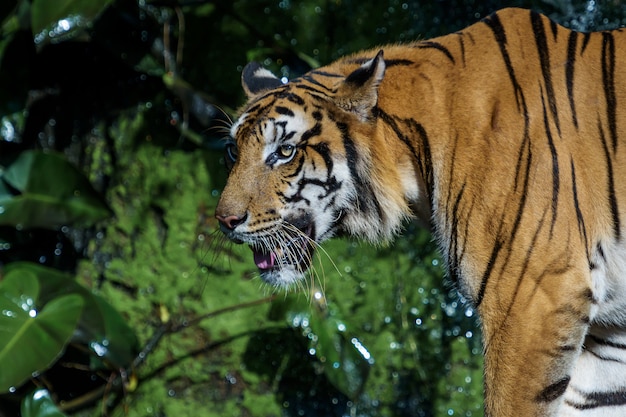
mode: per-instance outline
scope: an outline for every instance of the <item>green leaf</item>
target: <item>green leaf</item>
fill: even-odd
[[[35,40],[38,44],[51,38],[59,38],[64,39],[71,35],[78,29],[82,29],[90,24],[113,0],[33,0],[31,8],[31,21],[32,31],[35,36]]]
[[[38,389],[23,399],[21,407],[21,413],[22,417],[66,417],[66,415],[59,410],[46,389]]]
[[[8,265],[5,269],[6,276],[17,275],[30,275],[35,276],[41,289],[38,302],[44,304],[59,297],[71,294],[77,294],[85,300],[85,306],[79,322],[76,327],[71,341],[84,344],[101,360],[116,368],[127,367],[134,359],[139,347],[139,342],[134,332],[128,325],[125,319],[105,300],[79,284],[70,275],[36,264],[24,262],[16,262]],[[102,367],[102,362],[98,361],[93,367]]]
[[[347,326],[343,321],[331,316],[327,316],[317,311],[311,317],[311,331],[318,337],[315,346],[316,356],[324,365],[324,373],[330,382],[339,390],[353,400],[357,399],[365,384],[370,368],[371,355],[359,339],[350,335]]]
[[[111,215],[110,209],[84,176],[71,164],[59,154],[34,151],[28,151],[22,153],[4,172],[0,179],[17,191],[18,195],[8,194],[6,185],[0,186],[0,225],[7,225],[28,228],[40,227],[53,229],[69,224],[90,225]]]
[[[0,357],[0,392],[7,392],[12,387],[19,386],[34,373],[44,371],[60,356],[73,333],[80,316],[84,303],[82,297],[72,294],[59,297],[46,304],[40,311],[36,302],[40,295],[41,287],[37,277],[31,273],[15,273],[6,275],[0,286]]]
[[[373,359],[367,348],[357,337],[353,336],[348,324],[338,316],[338,311],[333,305],[324,303],[310,303],[302,297],[290,297],[281,302],[273,303],[270,319],[276,320],[282,318],[287,320],[292,327],[301,327],[305,335],[310,342],[310,346],[315,352],[316,357],[323,366],[323,371],[328,380],[340,391],[348,397],[355,400],[362,391],[368,376]]]

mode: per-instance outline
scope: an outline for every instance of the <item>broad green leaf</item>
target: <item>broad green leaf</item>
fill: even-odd
[[[362,391],[369,373],[371,356],[360,340],[350,335],[346,325],[340,320],[334,317],[325,315],[316,311],[311,317],[311,330],[318,337],[315,346],[316,356],[324,365],[324,374],[333,385],[351,399],[355,400]]]
[[[72,165],[59,154],[34,151],[28,151],[22,153],[3,173],[0,179],[18,191],[19,195],[9,196],[5,186],[0,187],[0,225],[7,225],[28,228],[38,227],[54,229],[67,224],[89,225],[110,216],[111,211],[101,197],[93,188],[86,178]]]
[[[10,264],[5,268],[6,276],[20,275],[28,275],[36,277],[37,283],[41,289],[38,302],[44,304],[59,297],[71,294],[77,294],[85,300],[85,306],[79,322],[76,327],[71,341],[83,344],[90,348],[97,357],[115,367],[126,367],[132,362],[138,350],[139,343],[134,331],[130,328],[122,316],[105,300],[79,284],[70,275],[62,273],[56,270],[32,263],[20,262]],[[96,363],[97,367],[101,367],[101,363]]]
[[[22,417],[67,417],[64,413],[59,410],[46,389],[38,389],[23,399],[21,407],[21,413]]]
[[[297,298],[291,297],[280,303],[274,303],[270,316],[271,319],[278,319],[282,317],[288,321],[291,326],[301,328],[310,342],[310,346],[315,352],[316,357],[323,366],[324,373],[330,382],[340,391],[353,400],[361,393],[367,379],[373,358],[360,339],[352,335],[348,325],[339,318],[335,307],[324,303],[310,303],[303,297]]]
[[[83,28],[90,24],[113,0],[33,0],[31,8],[31,21],[32,31],[35,36],[35,41],[38,43],[44,42],[50,38],[60,38],[64,39],[73,32]]]
[[[42,288],[37,278],[33,273],[15,273],[6,275],[0,286],[0,357],[0,392],[7,392],[12,387],[18,386],[33,375],[46,369],[60,356],[73,333],[81,314],[84,302],[81,296],[74,294],[65,295],[48,302],[40,311],[37,302]]]

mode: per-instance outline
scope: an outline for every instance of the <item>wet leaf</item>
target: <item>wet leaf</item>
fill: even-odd
[[[0,392],[7,392],[12,387],[19,386],[34,373],[45,370],[60,356],[71,337],[81,314],[84,303],[83,298],[75,294],[69,294],[54,299],[40,309],[38,302],[42,288],[37,278],[34,274],[25,271],[21,273],[7,274],[0,286],[0,357]]]
[[[59,410],[46,389],[38,389],[24,398],[22,402],[21,411],[22,417],[66,417],[66,415]]]
[[[21,275],[27,275],[36,277],[37,283],[41,288],[39,302],[43,305],[59,297],[74,294],[78,295],[86,302],[79,322],[75,327],[71,341],[86,345],[99,360],[92,363],[94,369],[103,367],[102,361],[115,368],[126,367],[131,363],[137,353],[139,344],[136,335],[123,318],[111,305],[102,298],[78,284],[71,276],[46,267],[31,263],[21,262],[9,264],[5,269],[6,276]]]
[[[2,174],[0,181],[5,183],[0,188],[0,225],[5,225],[29,228],[39,227],[53,229],[69,224],[89,225],[110,216],[111,211],[101,197],[93,188],[86,178],[72,165],[59,154],[34,151],[28,151],[22,153]]]
[[[281,302],[274,303],[269,318],[276,319],[283,317],[293,327],[301,328],[309,340],[311,349],[313,349],[317,358],[322,365],[325,376],[338,390],[351,399],[356,399],[362,391],[369,375],[370,364],[374,362],[369,352],[359,338],[355,337],[347,324],[338,315],[340,314],[333,305],[321,308],[308,302],[304,297],[291,297]]]
[[[369,373],[371,356],[368,351],[358,339],[350,335],[346,325],[340,320],[334,317],[329,317],[316,312],[311,317],[311,330],[318,337],[315,344],[316,356],[324,365],[324,372],[329,381],[344,394],[353,400],[357,398],[362,391]]]
[[[31,21],[32,31],[35,36],[36,42],[40,43],[51,38],[57,38],[61,37],[64,39],[77,29],[82,29],[93,21],[113,0],[33,0],[31,8]]]

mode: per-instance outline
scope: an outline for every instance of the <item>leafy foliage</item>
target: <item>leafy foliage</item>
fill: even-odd
[[[409,224],[406,236],[387,248],[375,248],[353,242],[328,242],[315,265],[316,274],[302,292],[265,297],[246,248],[225,244],[217,232],[213,211],[225,178],[220,140],[229,118],[243,101],[238,75],[246,61],[257,60],[287,79],[360,48],[452,32],[503,6],[535,7],[577,30],[622,25],[625,13],[618,1],[602,6],[587,1],[399,1],[253,1],[5,0],[0,9],[0,415],[39,417],[108,415],[113,416],[383,416],[482,415],[481,346],[473,312],[445,282],[437,253],[429,235]]]

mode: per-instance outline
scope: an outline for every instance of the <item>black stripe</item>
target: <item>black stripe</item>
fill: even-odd
[[[523,264],[520,270],[515,289],[510,298],[511,301],[504,317],[509,317],[513,308],[523,281],[525,277],[528,266],[530,263],[534,248],[543,227],[546,218],[547,210],[545,210],[535,230],[535,232],[531,241],[527,246]],[[535,288],[535,292],[539,285],[540,285],[544,275],[542,274],[536,283]]]
[[[606,263],[607,259],[601,244],[599,242],[596,246],[596,250],[598,254],[602,259],[603,262]]]
[[[491,254],[484,273],[482,278],[480,288],[475,300],[476,308],[478,308],[483,301],[487,285],[496,260],[500,251],[502,248],[502,242],[497,238],[492,249],[492,253]]]
[[[313,86],[308,85],[299,83],[298,84],[294,84],[294,88],[298,88],[306,91],[309,92],[315,93],[325,97],[328,97],[328,92],[329,90],[324,86],[323,86],[326,91],[322,91],[313,87]]]
[[[459,46],[461,53],[461,60],[464,66],[466,62],[465,53],[464,34],[461,32],[456,32],[455,34],[459,36],[457,38],[459,42]]]
[[[553,230],[556,222],[558,203],[560,185],[559,170],[557,150],[556,149],[550,129],[544,98],[542,93],[541,95],[545,132],[550,150],[552,165],[552,179],[553,183],[552,192],[552,219],[550,229],[550,236],[552,236]]]
[[[550,25],[554,41],[557,41],[558,30],[558,26],[555,21],[551,20],[550,21]]]
[[[592,264],[590,257],[587,238],[587,234],[585,222],[584,217],[580,208],[578,197],[578,192],[577,188],[575,167],[574,162],[572,157],[570,161],[571,163],[572,185],[574,205],[579,231],[582,236],[584,243],[587,258],[590,265]]]
[[[581,51],[581,56],[583,55],[589,42],[591,34],[589,33],[584,33],[583,36],[583,41]]]
[[[281,98],[285,98],[289,101],[297,105],[304,105],[305,102],[303,98],[297,95],[290,90],[285,90],[275,93],[275,97],[278,99]]]
[[[603,406],[611,406],[626,405],[626,391],[615,391],[617,392],[599,393],[601,392],[592,393],[586,396],[588,400],[593,401],[596,405],[596,407]]]
[[[513,86],[519,111],[522,106],[526,116],[527,116],[526,107],[524,101],[522,89],[517,81],[511,61],[506,45],[507,43],[505,30],[496,12],[483,20],[491,29],[497,42],[507,69],[508,74]]]
[[[411,120],[413,129],[419,136],[421,140],[423,157],[419,159],[418,167],[419,167],[422,174],[422,177],[426,184],[431,209],[433,205],[434,183],[433,166],[429,140],[426,132],[422,125],[417,123],[413,120]]]
[[[406,59],[384,59],[385,65],[386,67],[401,66],[409,66],[414,64],[414,62],[410,60]]]
[[[624,344],[613,342],[609,340],[601,338],[598,336],[592,334],[588,334],[587,337],[588,337],[592,340],[599,345],[606,346],[623,350],[626,350],[626,344]]]
[[[355,209],[367,215],[372,211],[376,211],[378,218],[384,219],[384,214],[377,198],[372,188],[370,183],[362,179],[357,168],[360,159],[359,152],[354,141],[349,133],[348,124],[335,121],[336,124],[342,135],[342,139],[348,167],[354,184],[356,195],[356,202]]]
[[[444,230],[448,230],[449,235],[448,240],[447,261],[449,272],[454,283],[458,283],[459,279],[458,274],[458,268],[462,261],[467,235],[463,235],[463,240],[459,243],[459,220],[460,218],[459,209],[464,193],[466,184],[464,182],[456,194],[453,205],[451,200],[453,195],[452,188],[457,188],[453,185],[456,177],[454,169],[456,165],[456,154],[458,142],[458,135],[455,135],[453,145],[450,154],[449,172],[447,180],[449,185],[446,188],[446,202],[444,211],[447,215],[446,220],[448,224]],[[466,221],[466,233],[468,226]],[[461,250],[459,254],[459,247]]]
[[[331,184],[337,184],[337,189],[342,185],[332,175],[334,164],[328,144],[326,142],[322,142],[314,145],[310,145],[311,148],[321,156],[324,162],[327,173],[327,183]]]
[[[290,179],[295,177],[299,175],[304,165],[304,164],[307,160],[306,156],[304,153],[300,153],[302,154],[297,158],[296,163],[295,165],[291,164],[293,165],[292,172],[291,174],[284,174],[283,177],[285,179]]]
[[[386,67],[399,66],[409,66],[414,64],[414,62],[410,60],[406,59],[384,59],[385,65]],[[347,61],[349,63],[362,65],[368,62],[374,58],[358,58]]]
[[[302,79],[307,81],[308,82],[329,92],[332,90],[325,85],[315,79],[312,74],[309,73],[302,76]],[[305,87],[301,85],[300,85],[298,86]]]
[[[570,377],[566,376],[558,381],[546,387],[536,396],[535,401],[538,402],[551,402],[556,400],[564,394],[570,381]]]
[[[285,115],[292,117],[294,117],[294,114],[292,110],[286,107],[282,106],[277,106],[276,105],[275,110],[278,114]]]
[[[383,122],[387,124],[394,132],[398,138],[400,140],[407,146],[412,154],[416,160],[420,158],[415,148],[407,136],[403,133],[395,119],[387,113],[377,107],[376,115],[381,118]]]
[[[458,234],[459,228],[459,206],[462,200],[465,189],[465,184],[463,184],[457,194],[451,211],[450,212],[452,218],[450,224],[450,233],[448,251],[450,266],[450,270],[454,271],[453,278],[455,283],[458,282],[457,270],[461,263],[464,252],[465,240],[459,244]],[[460,254],[459,252],[459,248],[463,248]]]
[[[617,406],[626,404],[626,391],[604,392],[599,392],[587,393],[578,391],[580,392],[577,393],[585,398],[585,403],[577,403],[570,401],[566,401],[567,405],[578,410],[588,410],[606,406]]]
[[[574,74],[576,55],[576,46],[579,32],[571,31],[569,35],[568,42],[566,68],[566,83],[571,112],[572,112],[572,120],[576,129],[578,129],[578,124],[574,96]]]
[[[606,161],[607,171],[608,191],[607,189],[610,208],[612,214],[615,239],[619,239],[621,235],[621,229],[618,206],[615,189],[614,178],[611,156],[603,129],[599,120],[598,122],[598,127],[600,135],[600,139],[604,150]]]
[[[414,157],[423,180],[426,182],[428,198],[432,208],[432,202],[434,186],[434,179],[432,166],[432,159],[428,136],[423,126],[412,119],[405,119],[397,120],[377,107],[376,114],[384,123],[390,126],[396,135],[408,148]],[[412,138],[417,136],[421,145],[420,151],[416,150],[408,136],[404,134],[398,123],[402,123],[408,130]]]
[[[531,18],[533,30],[535,36],[537,51],[539,55],[542,73],[546,89],[546,92],[550,109],[554,119],[559,135],[561,134],[556,102],[555,95],[550,72],[550,64],[549,51],[545,31],[542,20],[541,15],[535,13],[531,13]]]
[[[324,77],[335,78],[344,78],[344,75],[335,73],[332,73],[320,70],[313,70],[308,72],[305,76],[315,75]]]
[[[617,148],[617,130],[616,121],[617,103],[615,89],[615,44],[613,36],[607,32],[603,32],[602,68],[603,82],[606,99],[608,123],[609,123],[609,131],[614,153]]]
[[[322,128],[322,124],[318,122],[311,128],[302,133],[302,134],[300,138],[300,143],[302,143],[306,144],[307,141],[313,137],[319,136],[321,134]]]
[[[437,42],[431,41],[426,41],[416,44],[416,48],[423,49],[428,49],[432,48],[444,53],[445,56],[454,64],[455,64],[455,60],[453,56],[447,48],[441,44]]]

